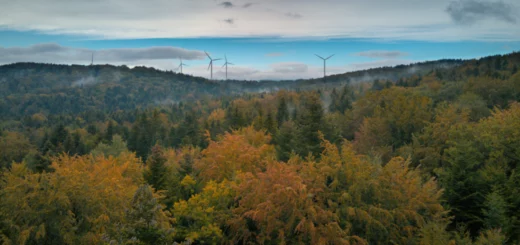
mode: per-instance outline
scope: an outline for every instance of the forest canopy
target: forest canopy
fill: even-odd
[[[63,66],[40,64],[15,64],[0,68],[0,243],[7,244],[429,244],[520,244],[520,97],[520,53],[464,61],[443,61],[423,64],[422,73],[408,74],[406,66],[368,71],[381,76],[369,81],[355,81],[353,73],[320,80],[254,83],[236,80],[221,84],[198,78],[144,68]],[[92,72],[96,82],[72,85],[70,83]],[[152,101],[160,97],[171,101]],[[434,66],[447,62],[449,66]]]

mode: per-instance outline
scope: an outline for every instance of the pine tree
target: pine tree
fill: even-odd
[[[181,144],[184,145],[189,145],[198,146],[201,144],[202,140],[202,133],[197,120],[196,116],[194,112],[190,112],[185,115],[184,119],[179,127],[177,131],[177,136],[181,140]]]
[[[321,143],[319,136],[319,131],[322,130],[324,113],[321,101],[319,95],[315,93],[305,95],[304,102],[304,107],[297,119],[296,124],[297,122],[298,131],[296,139],[296,143],[298,144],[296,151],[299,155],[306,157],[309,153],[316,157],[318,157],[322,150]]]
[[[179,146],[181,142],[180,138],[177,133],[177,128],[173,127],[170,130],[168,137],[168,141],[170,146],[175,148]]]
[[[329,112],[335,112],[339,110],[339,96],[335,88],[332,89],[330,96],[330,100],[331,100],[328,108]]]
[[[126,220],[123,232],[125,239],[124,244],[165,244],[167,237],[172,231],[170,227],[169,227],[168,214],[162,211],[162,207],[156,197],[154,196],[153,191],[148,185],[142,185],[137,190],[134,196],[130,207],[126,212]]]
[[[292,112],[291,118],[294,122],[295,121],[299,118],[298,117],[299,114],[297,108],[294,108]]]
[[[278,125],[282,125],[285,121],[289,120],[289,112],[285,97],[281,97],[279,102],[278,104],[278,108],[276,116],[276,119],[278,123]]]
[[[276,150],[278,160],[283,161],[288,161],[290,157],[292,152],[295,148],[295,142],[294,138],[296,133],[296,130],[293,121],[288,121],[283,123],[278,131],[275,135],[274,140],[276,144],[275,148]]]
[[[149,125],[149,121],[147,117],[146,113],[143,112],[140,116],[139,114],[138,117],[132,128],[128,142],[128,147],[131,151],[135,151],[137,156],[146,159],[148,155],[150,148],[152,144],[150,132],[148,132]]]
[[[375,81],[374,79],[371,90],[378,91],[384,89],[384,85],[382,84],[381,83],[377,78]]]
[[[484,227],[488,229],[499,229],[508,230],[509,226],[509,218],[507,214],[508,209],[507,205],[508,205],[504,198],[500,194],[497,190],[495,190],[487,195],[485,199],[484,205],[485,207],[483,211],[484,217]]]
[[[228,123],[229,127],[232,129],[238,129],[244,126],[245,126],[245,120],[243,114],[239,109],[237,106],[230,105],[226,111],[226,116]]]
[[[115,130],[114,125],[112,120],[110,120],[108,124],[106,132],[104,136],[104,141],[108,143],[111,142],[112,139],[115,132]]]
[[[348,109],[352,109],[353,93],[350,89],[350,87],[349,85],[345,85],[343,88],[340,99],[340,107],[339,109],[341,113],[343,113]]]
[[[145,174],[145,178],[149,184],[157,190],[162,190],[166,189],[168,169],[165,164],[167,160],[163,153],[162,147],[156,144],[152,149],[151,154],[148,158],[146,163],[147,165],[147,169]]]
[[[277,128],[275,120],[273,115],[272,112],[268,112],[263,126],[267,131],[268,132],[272,135],[276,132]]]

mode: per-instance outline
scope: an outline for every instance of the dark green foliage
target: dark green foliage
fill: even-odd
[[[264,127],[267,131],[269,133],[273,136],[277,129],[276,121],[275,120],[272,112],[268,112],[265,119],[263,129]]]
[[[147,158],[149,152],[151,147],[155,142],[153,142],[152,134],[150,125],[149,120],[146,114],[142,113],[138,118],[132,128],[128,142],[128,146],[129,150],[136,152],[136,155],[145,159]]]
[[[151,149],[151,154],[148,158],[146,163],[147,167],[147,171],[145,173],[145,178],[149,184],[157,190],[162,190],[166,189],[167,181],[168,170],[165,164],[166,163],[166,159],[164,156],[161,146],[156,145]]]
[[[350,89],[349,85],[345,85],[339,95],[334,88],[331,93],[331,102],[329,106],[329,111],[332,112],[337,112],[344,113],[346,109],[351,109],[352,107],[353,98],[353,94],[351,90]]]
[[[226,117],[228,121],[229,127],[232,129],[237,129],[245,126],[246,124],[243,112],[239,110],[240,109],[236,106],[230,106],[226,112]]]
[[[382,83],[379,79],[376,79],[375,81],[374,79],[371,90],[378,91],[382,90],[383,88],[384,90],[384,85]]]
[[[277,111],[276,118],[278,125],[282,125],[285,121],[289,120],[289,111],[287,103],[285,97],[281,97],[278,103],[278,107]]]
[[[172,231],[167,228],[168,222],[167,218],[162,210],[162,208],[150,187],[147,185],[142,185],[136,192],[132,201],[130,209],[126,211],[126,222],[125,226],[122,230],[124,237],[122,243],[125,244],[165,244],[167,237]]]
[[[455,147],[445,150],[446,160],[446,164],[445,168],[439,175],[440,180],[442,185],[445,189],[444,196],[455,217],[453,221],[453,227],[462,224],[466,225],[473,234],[477,234],[482,224],[481,214],[483,207],[483,202],[485,198],[486,188],[483,182],[482,175],[477,170],[481,167],[483,156],[479,149],[470,141],[459,142]]]
[[[323,131],[323,119],[324,113],[321,100],[318,94],[314,93],[307,93],[304,98],[302,109],[296,121],[297,130],[296,139],[297,148],[295,152],[304,157],[310,154],[316,157],[320,154],[322,150],[320,137],[319,136],[319,130]]]
[[[104,136],[104,141],[108,143],[111,142],[112,139],[114,134],[115,134],[115,128],[114,124],[112,120],[110,120],[108,124],[106,132]]]
[[[180,145],[189,145],[197,146],[201,145],[203,140],[202,135],[201,129],[198,122],[197,118],[194,112],[188,112],[185,116],[179,127],[176,132],[176,136],[180,141]]]
[[[283,123],[273,139],[276,145],[276,150],[277,156],[280,161],[287,161],[290,157],[292,152],[295,148],[296,144],[295,139],[296,133],[296,129],[294,124],[291,120]]]

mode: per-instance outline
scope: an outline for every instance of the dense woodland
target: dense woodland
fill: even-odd
[[[464,61],[443,61],[343,74],[316,80],[247,82],[243,81],[217,82],[154,69],[105,66],[69,66],[38,64],[16,64],[0,67],[0,242],[7,244],[353,244],[520,244],[520,60],[520,52],[507,55]]]

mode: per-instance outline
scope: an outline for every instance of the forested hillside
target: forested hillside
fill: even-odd
[[[288,81],[217,81],[210,81],[206,79],[172,72],[160,71],[153,68],[137,67],[131,69],[125,66],[99,65],[90,66],[41,64],[33,63],[18,63],[0,67],[0,115],[4,118],[18,119],[22,116],[41,112],[49,115],[68,114],[76,114],[87,111],[96,111],[113,112],[119,110],[126,110],[182,102],[192,102],[203,99],[252,93],[275,91],[282,89],[295,90],[308,90],[323,86],[323,79]],[[427,62],[404,66],[380,68],[337,75],[327,77],[327,86],[331,87],[343,85],[349,83],[369,82],[375,79],[396,81],[400,78],[424,74],[436,69],[444,69],[460,64],[461,60],[441,60],[443,61]]]
[[[520,53],[466,61],[443,61],[358,72],[307,81],[218,82],[145,68],[64,66],[35,64],[16,64],[0,67],[0,166],[2,170],[0,186],[0,242],[7,244],[407,244],[520,244],[520,71]]]

